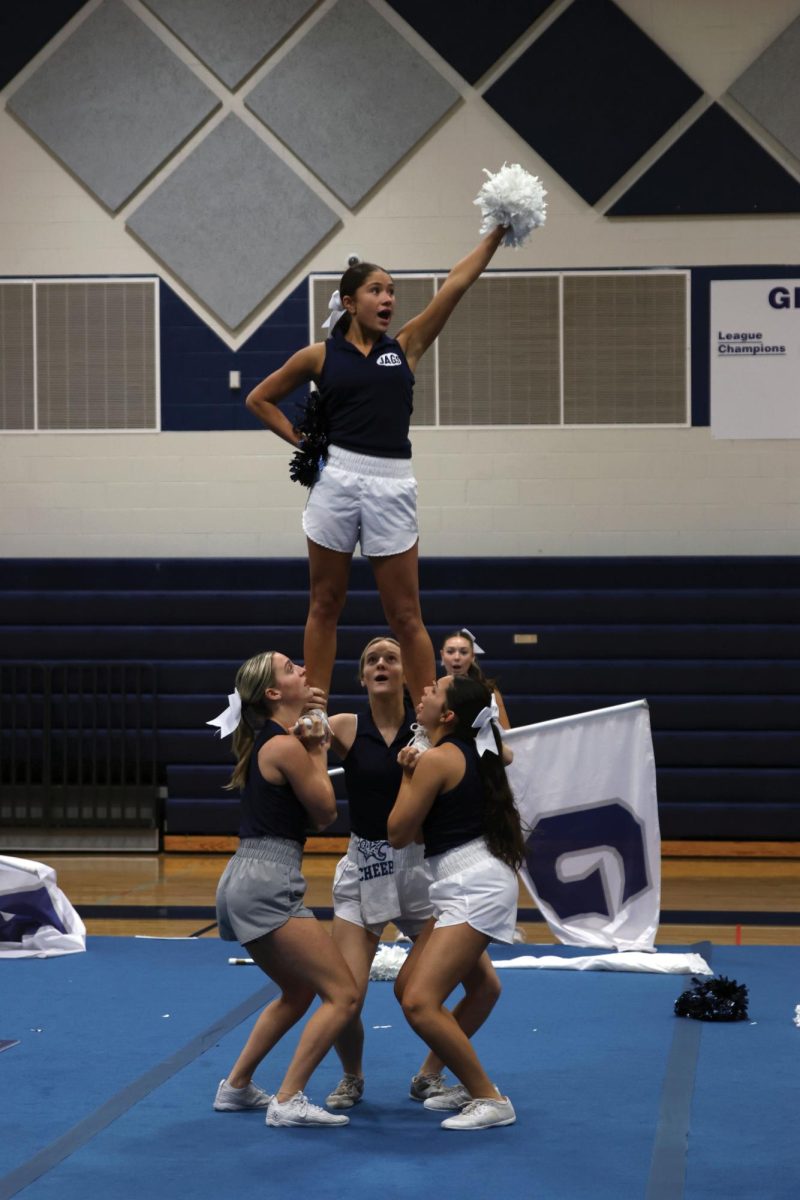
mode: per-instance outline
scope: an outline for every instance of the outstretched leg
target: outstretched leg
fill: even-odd
[[[401,554],[370,558],[385,615],[390,628],[400,645],[406,681],[414,706],[421,700],[423,689],[435,680],[436,668],[433,646],[422,619],[419,592],[418,559],[418,543]]]
[[[304,636],[304,663],[306,670],[306,680],[309,686],[322,688],[328,696],[336,653],[338,620],[346,599],[352,554],[331,550],[307,539],[310,583],[309,607]]]

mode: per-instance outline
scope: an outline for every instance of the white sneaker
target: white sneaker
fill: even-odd
[[[272,1126],[331,1126],[345,1125],[349,1123],[349,1117],[330,1113],[318,1106],[311,1103],[302,1092],[297,1092],[285,1102],[279,1102],[275,1096],[270,1100],[266,1116],[266,1124]]]
[[[463,1085],[458,1084],[454,1086],[445,1087],[441,1090],[430,1095],[424,1100],[424,1107],[429,1110],[440,1111],[457,1111],[461,1109],[472,1101],[472,1096]]]
[[[509,1125],[515,1122],[516,1116],[510,1100],[506,1097],[505,1099],[496,1099],[481,1098],[470,1101],[459,1114],[446,1119],[440,1124],[443,1129],[469,1130],[480,1130],[495,1126]]]
[[[213,1105],[215,1111],[229,1111],[266,1110],[273,1097],[265,1092],[251,1081],[244,1088],[235,1088],[228,1084],[227,1079],[223,1079],[218,1087]]]
[[[417,1074],[412,1077],[409,1090],[410,1098],[417,1101],[424,1101],[429,1097],[437,1094],[445,1089],[443,1072],[432,1074]]]
[[[407,747],[416,749],[420,753],[432,748],[431,743],[426,729],[420,724],[415,722],[410,727],[413,736],[409,742]]]
[[[363,1078],[346,1073],[337,1086],[327,1097],[325,1102],[328,1107],[338,1109],[349,1108],[360,1102],[363,1096],[365,1082]]]

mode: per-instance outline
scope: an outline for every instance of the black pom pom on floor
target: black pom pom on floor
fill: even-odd
[[[693,979],[693,988],[685,991],[679,996],[674,1005],[675,1015],[698,1020],[715,1021],[736,1021],[748,1019],[748,988],[724,976],[719,976],[706,980]]]

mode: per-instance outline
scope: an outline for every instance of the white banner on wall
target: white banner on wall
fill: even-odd
[[[772,279],[712,280],[710,308],[710,360],[711,431],[714,438],[741,439],[775,439],[800,438],[800,279]]]

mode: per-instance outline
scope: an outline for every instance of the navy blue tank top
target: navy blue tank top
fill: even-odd
[[[453,744],[463,753],[465,760],[465,772],[461,781],[449,791],[440,793],[434,801],[422,826],[425,845],[425,857],[437,855],[484,836],[485,794],[478,767],[478,756],[474,742],[466,742],[454,737],[445,737],[438,745]]]
[[[342,333],[336,332],[325,343],[325,358],[319,382],[320,393],[325,406],[330,444],[358,454],[405,459],[411,458],[411,446],[408,435],[413,405],[414,377],[402,349],[394,339],[383,333],[367,356],[363,355]]]
[[[354,742],[343,761],[352,833],[358,837],[376,841],[387,839],[387,819],[396,799],[402,779],[402,770],[397,761],[398,752],[410,741],[414,712],[411,704],[406,703],[403,721],[392,744],[388,746],[375,724],[370,710],[359,716]]]
[[[273,784],[264,779],[258,767],[258,752],[272,737],[286,733],[285,729],[275,721],[268,721],[256,735],[248,769],[247,781],[241,795],[239,838],[277,837],[290,839],[304,844],[308,820],[306,811],[297,799],[289,784]]]

